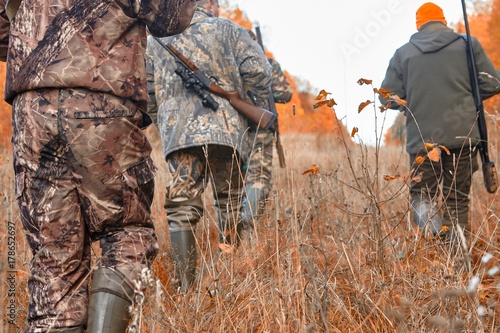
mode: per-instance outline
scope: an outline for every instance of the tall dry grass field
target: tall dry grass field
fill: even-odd
[[[143,306],[134,311],[138,332],[252,332],[256,333],[339,332],[498,332],[500,328],[498,312],[500,308],[499,237],[498,225],[500,221],[498,195],[488,195],[483,187],[481,172],[475,175],[471,198],[471,220],[473,234],[467,249],[454,249],[420,233],[410,220],[408,196],[408,157],[402,147],[371,147],[343,143],[349,139],[294,135],[281,136],[286,151],[287,167],[281,170],[275,162],[273,192],[264,215],[254,230],[245,234],[243,242],[235,253],[226,253],[220,250],[217,241],[218,233],[210,189],[205,192],[206,213],[197,230],[199,257],[199,278],[194,288],[187,294],[175,294],[171,285],[172,265],[167,224],[163,204],[164,187],[168,179],[156,131],[149,131],[156,148],[155,158],[159,167],[156,195],[153,208],[161,249],[146,289]],[[27,297],[26,280],[30,254],[25,244],[14,198],[11,160],[8,154],[3,154],[0,241],[2,257],[2,327],[10,332],[22,332],[25,327]],[[15,297],[7,297],[9,287],[7,253],[8,222],[15,222]],[[14,324],[8,324],[9,304],[13,299],[15,304]],[[492,155],[499,166],[495,147]],[[394,180],[384,180],[384,176],[394,176]]]

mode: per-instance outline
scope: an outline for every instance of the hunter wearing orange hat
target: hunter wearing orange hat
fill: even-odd
[[[409,42],[397,49],[390,62],[382,86],[408,102],[405,109],[393,103],[389,106],[404,112],[406,116],[406,149],[410,157],[410,168],[415,174],[422,174],[422,181],[410,183],[411,203],[415,222],[423,229],[441,237],[447,242],[454,242],[459,225],[467,237],[470,230],[468,211],[472,175],[479,167],[477,160],[477,145],[480,139],[476,118],[476,110],[470,82],[465,41],[463,37],[449,28],[442,9],[431,1],[422,5],[416,12],[416,25],[418,32],[411,36]],[[476,38],[472,37],[471,42],[474,50],[481,95],[484,100],[500,92],[500,76]],[[437,163],[427,158],[426,143],[442,145],[451,153],[443,153]],[[381,102],[385,105],[392,100],[380,97]],[[442,201],[441,212],[436,208]]]

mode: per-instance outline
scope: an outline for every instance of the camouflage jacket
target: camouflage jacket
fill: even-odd
[[[286,77],[283,72],[280,65],[275,59],[269,58],[269,61],[272,67],[272,80],[271,89],[273,93],[273,98],[276,103],[287,103],[291,100],[292,94],[292,88],[291,84],[287,81]]]
[[[48,88],[82,88],[107,93],[135,101],[145,110],[147,103],[147,89],[144,58],[146,43],[146,25],[154,35],[165,36],[181,32],[189,23],[195,8],[195,0],[105,0],[99,1],[77,0],[68,1],[46,0],[23,0],[13,20],[9,22],[5,9],[6,0],[0,0],[0,60],[7,62],[5,98],[11,104],[16,95],[29,90]]]
[[[236,111],[225,99],[212,95],[219,104],[218,110],[214,111],[203,106],[200,98],[193,92],[185,88],[181,79],[175,72],[176,64],[173,57],[153,38],[149,37],[146,57],[148,81],[148,88],[150,96],[148,110],[154,119],[157,112],[157,125],[163,141],[163,147],[165,156],[172,152],[183,148],[208,144],[216,144],[234,147],[244,159],[249,152],[249,143],[246,135],[248,126],[247,120]],[[242,98],[247,98],[246,90],[252,91],[259,105],[267,105],[271,82],[271,67],[261,48],[250,37],[245,29],[227,19],[214,17],[205,9],[198,7],[191,24],[182,34],[160,39],[163,44],[170,43],[222,88],[228,91],[237,91]]]

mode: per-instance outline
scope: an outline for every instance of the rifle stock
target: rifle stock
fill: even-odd
[[[276,118],[275,130],[276,140],[276,148],[278,155],[279,163],[281,168],[286,168],[286,162],[285,158],[284,149],[281,143],[278,122]],[[268,100],[269,107],[274,114],[278,115],[275,105],[275,101],[271,90],[269,95]],[[259,43],[264,53],[265,51],[259,26],[256,26],[256,34],[258,45]]]
[[[218,96],[228,100],[232,107],[239,113],[260,127],[266,129],[273,129],[277,116],[273,113],[267,110],[254,105],[242,99],[237,91],[228,92],[207,77],[203,71],[198,69],[195,65],[174,47],[170,44],[165,45],[156,37],[154,37],[157,42],[174,57],[178,67],[175,71],[181,78],[184,82],[186,88],[194,91],[202,100],[203,105],[210,108],[214,111],[218,110],[219,105],[208,92],[210,92]]]
[[[486,189],[490,193],[495,193],[498,188],[498,177],[494,163],[490,160],[488,152],[488,136],[483,104],[479,88],[478,75],[471,38],[466,9],[465,1],[461,0],[464,19],[464,24],[466,31],[466,38],[464,38],[466,43],[468,65],[472,91],[477,113],[478,125],[480,136],[479,151],[483,165],[482,166],[484,184]]]
[[[215,83],[211,82],[208,88],[210,92],[211,92],[220,97],[227,99],[233,108],[237,110],[237,111],[255,124],[256,124],[261,128],[267,129],[274,130],[274,125],[276,121],[277,116],[268,110],[264,109],[252,104],[241,98],[237,91],[233,91],[229,92],[223,89]]]

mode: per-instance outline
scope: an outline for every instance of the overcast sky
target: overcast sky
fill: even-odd
[[[375,144],[375,114],[371,107],[358,114],[357,110],[360,103],[374,98],[371,88],[356,83],[359,78],[372,79],[374,87],[380,87],[389,61],[397,48],[406,43],[411,35],[416,32],[415,21],[415,11],[426,1],[404,0],[353,0],[349,1],[327,0],[309,0],[305,1],[285,0],[227,0],[229,6],[237,6],[245,12],[254,25],[260,25],[265,46],[291,75],[307,80],[315,87],[330,92],[337,103],[335,110],[350,132],[354,126],[359,128],[359,136],[367,144]],[[462,19],[462,9],[460,0],[433,1],[442,8],[450,27]],[[394,121],[397,111],[387,111],[386,128]],[[377,113],[379,126],[382,122],[383,114]]]

